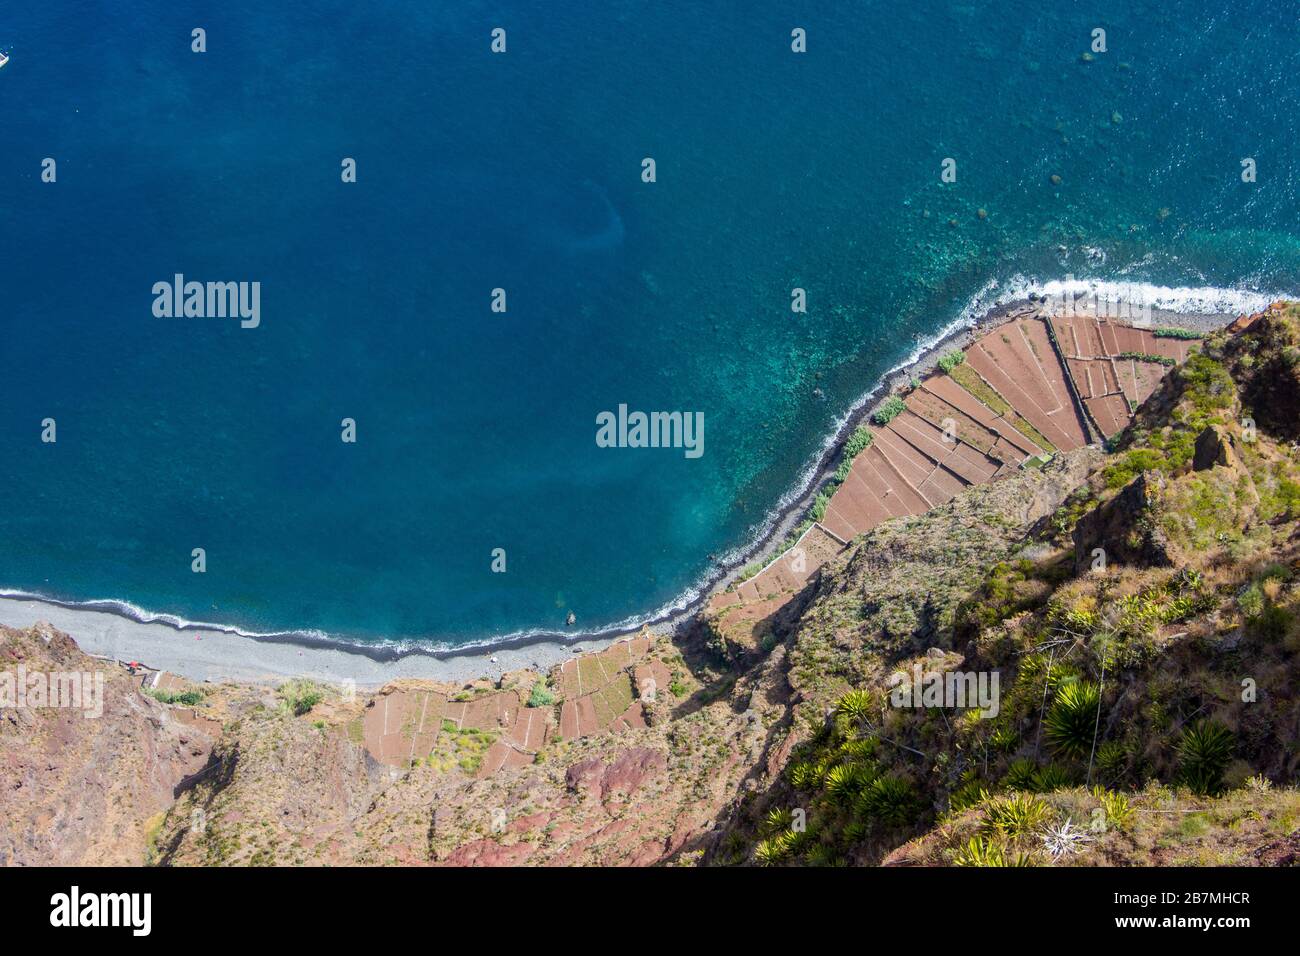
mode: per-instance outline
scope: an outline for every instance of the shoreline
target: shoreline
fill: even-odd
[[[461,683],[523,669],[545,671],[579,653],[594,652],[646,629],[657,635],[682,633],[713,594],[728,587],[750,563],[768,561],[805,516],[826,478],[833,472],[844,442],[884,399],[914,379],[931,373],[944,353],[970,344],[980,334],[1018,317],[1039,313],[1043,299],[1036,291],[1001,302],[994,301],[972,315],[980,297],[904,362],[887,372],[851,406],[815,458],[764,521],[764,526],[747,545],[734,549],[686,593],[696,592],[685,604],[649,613],[642,621],[617,624],[598,631],[573,633],[535,631],[454,647],[427,647],[411,644],[367,643],[306,632],[251,634],[220,625],[185,622],[164,613],[145,621],[131,615],[125,602],[72,602],[17,590],[0,596],[0,625],[22,628],[42,621],[71,634],[85,652],[122,660],[135,660],[194,680],[272,683],[295,677],[374,688],[395,679],[414,678]],[[1210,332],[1236,319],[1236,312],[1183,312],[1152,308],[1152,323]]]

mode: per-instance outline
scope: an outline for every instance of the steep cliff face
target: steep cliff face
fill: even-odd
[[[741,809],[709,858],[722,863],[1054,864],[1273,863],[1293,857],[1300,641],[1300,461],[1291,442],[1294,423],[1275,411],[1300,403],[1300,384],[1290,370],[1300,317],[1292,305],[1277,305],[1234,336],[1215,336],[1164,382],[1103,460],[1095,461],[1065,502],[1026,536],[1008,535],[999,555],[994,531],[952,557],[965,568],[933,575],[966,597],[921,603],[894,581],[930,572],[909,566],[912,549],[924,546],[938,511],[898,542],[866,540],[845,562],[839,587],[829,581],[803,613],[791,640],[792,682],[819,704],[780,781]],[[957,680],[994,692],[974,705],[950,699]]]
[[[67,635],[43,627],[22,631],[0,628],[0,678],[7,674],[10,689],[23,677],[25,701],[6,701],[0,713],[0,865],[86,865],[143,864],[148,821],[172,805],[176,790],[205,766],[214,738],[201,722],[185,723],[186,710],[171,709],[141,694],[137,683],[122,668],[86,656]],[[84,682],[74,697],[34,696],[75,675]],[[102,678],[102,698],[97,700],[96,676]]]

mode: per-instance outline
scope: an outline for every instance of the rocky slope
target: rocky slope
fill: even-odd
[[[953,570],[937,579],[969,593],[956,605],[942,598],[920,606],[894,589],[918,536],[864,542],[838,575],[824,581],[791,636],[792,681],[819,709],[803,716],[809,732],[778,783],[743,807],[708,858],[721,863],[1059,864],[1256,863],[1295,862],[1300,664],[1300,490],[1294,409],[1300,397],[1300,309],[1279,304],[1228,335],[1213,337],[1163,384],[1065,503],[1011,549],[953,547]],[[914,673],[1000,676],[997,714],[954,706],[905,706]]]

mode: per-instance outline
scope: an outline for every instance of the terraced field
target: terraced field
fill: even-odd
[[[1186,359],[1194,341],[1083,314],[1063,318],[1022,314],[987,332],[963,350],[965,359],[948,373],[936,371],[904,396],[905,409],[885,424],[871,427],[872,441],[855,459],[818,520],[792,547],[751,578],[711,597],[711,609],[751,605],[765,617],[804,587],[821,566],[856,536],[891,518],[919,514],[945,502],[970,485],[998,480],[1057,452],[1068,451],[1119,434],[1170,368]]]
[[[423,761],[449,770],[453,765],[474,776],[487,776],[501,769],[532,764],[539,750],[552,738],[572,739],[608,730],[618,731],[647,726],[645,708],[672,680],[665,663],[650,654],[655,639],[646,633],[617,642],[602,651],[573,658],[552,671],[551,684],[561,697],[558,703],[528,706],[536,675],[528,675],[517,687],[503,690],[483,686],[454,692],[435,686],[391,685],[372,700],[355,731],[375,761],[394,767],[405,767]]]

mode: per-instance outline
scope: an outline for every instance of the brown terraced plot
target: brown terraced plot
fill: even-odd
[[[1017,317],[988,332],[965,349],[965,363],[951,375],[935,371],[905,397],[906,409],[883,426],[872,426],[873,442],[856,457],[845,480],[836,488],[821,519],[799,540],[818,542],[820,547],[807,547],[797,574],[790,565],[792,551],[775,559],[755,577],[711,598],[711,608],[762,602],[765,615],[814,577],[818,568],[856,536],[893,517],[916,515],[949,500],[967,486],[1003,478],[1046,451],[1069,451],[1121,431],[1171,367],[1157,359],[1184,361],[1194,343],[1080,314],[1066,318]]]
[[[672,682],[668,667],[649,653],[654,639],[646,634],[617,642],[600,652],[569,659],[554,672],[554,684],[564,698],[559,706],[527,707],[531,686],[504,690],[461,691],[453,696],[443,689],[406,686],[389,687],[372,699],[352,732],[378,762],[403,768],[422,761],[445,769],[455,765],[476,776],[486,776],[500,769],[527,765],[551,737],[575,738],[607,730],[621,731],[646,726],[645,705]]]

